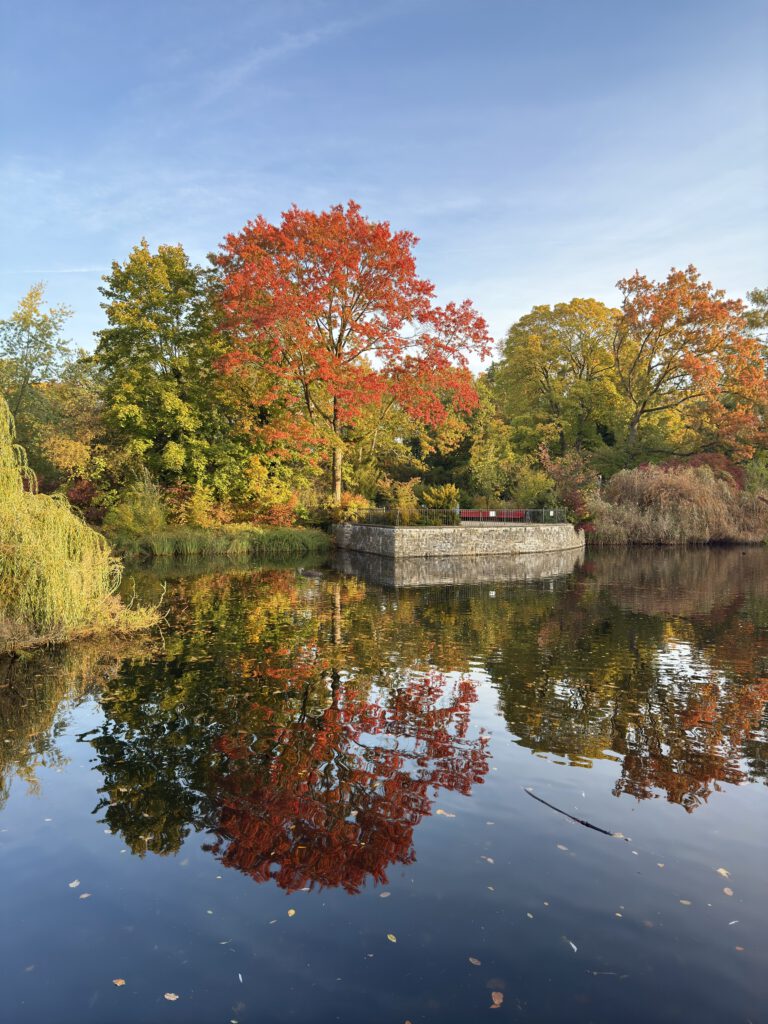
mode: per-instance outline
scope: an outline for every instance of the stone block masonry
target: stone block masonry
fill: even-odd
[[[347,523],[333,526],[333,537],[338,548],[366,552],[387,557],[486,556],[533,553],[583,548],[585,544],[584,534],[569,524],[493,525],[465,525],[441,527],[402,527],[378,526]]]

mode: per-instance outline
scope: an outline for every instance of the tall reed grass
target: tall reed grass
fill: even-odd
[[[716,474],[707,466],[664,466],[649,465],[619,472],[608,483],[601,497],[592,499],[589,509],[592,521],[588,536],[591,543],[608,545],[647,544],[666,545],[726,543],[761,543],[768,540],[768,501],[764,496],[743,491],[728,474]]]
[[[24,450],[16,443],[13,419],[4,399],[0,395],[0,650],[9,650],[101,631],[127,633],[147,627],[157,620],[157,612],[151,609],[131,609],[121,602],[115,595],[121,576],[121,563],[112,555],[105,539],[77,516],[64,497],[37,494],[35,476],[28,466]]]

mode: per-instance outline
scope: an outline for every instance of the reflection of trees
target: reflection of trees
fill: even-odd
[[[20,656],[0,658],[0,799],[0,808],[6,802],[14,775],[24,780],[33,792],[38,792],[37,769],[57,767],[65,763],[58,745],[58,739],[67,726],[67,702],[80,697],[98,684],[115,676],[124,658],[135,655],[141,650],[141,641],[121,640],[108,651],[96,641],[83,641],[66,646],[49,648]]]
[[[653,552],[646,560],[636,552],[605,553],[593,559],[563,600],[535,624],[507,638],[489,669],[498,687],[505,717],[521,744],[583,764],[607,755],[622,761],[615,792],[645,798],[664,791],[668,800],[693,810],[722,782],[738,783],[749,777],[765,777],[765,709],[768,698],[768,572],[768,554],[760,548],[744,556],[738,551]]]
[[[0,751],[0,801],[13,770],[33,782],[35,765],[55,762],[62,700],[98,684],[106,721],[92,742],[103,778],[100,809],[134,852],[173,853],[193,829],[209,833],[208,847],[227,864],[290,889],[305,884],[340,885],[352,890],[414,856],[413,833],[440,787],[466,793],[487,771],[485,738],[474,734],[468,718],[476,694],[466,675],[482,667],[494,684],[507,725],[521,745],[583,766],[606,756],[618,761],[614,792],[642,799],[659,794],[691,811],[721,784],[768,777],[768,551],[599,553],[573,578],[507,585],[386,590],[354,578],[278,569],[176,580],[167,601],[173,619],[162,650],[144,652],[141,662],[94,645],[37,653],[3,667],[0,685]]]
[[[271,877],[288,890],[315,883],[357,891],[368,878],[385,882],[387,866],[393,863],[407,863],[413,859],[412,830],[431,809],[430,791],[440,787],[467,793],[473,783],[481,781],[488,767],[484,739],[467,741],[469,708],[476,695],[472,684],[465,680],[449,684],[439,675],[415,677],[371,700],[361,700],[353,685],[342,683],[334,673],[330,681],[330,704],[316,716],[304,713],[257,736],[223,740],[228,762],[216,784],[217,821],[214,828],[219,838],[213,848],[226,865],[236,867],[261,881]]]
[[[387,865],[413,859],[413,832],[440,787],[465,792],[487,772],[486,739],[469,737],[469,710],[477,695],[471,682],[429,671],[428,663],[382,657],[383,650],[397,650],[395,635],[382,636],[382,622],[403,624],[398,607],[390,620],[359,581],[299,577],[291,572],[269,572],[254,578],[221,577],[181,583],[176,596],[195,626],[173,637],[168,654],[129,674],[102,697],[108,722],[93,742],[104,778],[101,807],[112,830],[120,830],[135,853],[176,851],[192,826],[214,834],[209,847],[225,862],[261,880],[272,877],[289,890],[305,884],[340,885],[354,892],[369,878],[384,880]]]

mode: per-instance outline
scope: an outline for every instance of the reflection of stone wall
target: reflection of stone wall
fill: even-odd
[[[392,557],[416,557],[523,554],[584,548],[584,535],[569,524],[490,526],[467,525],[448,527],[402,527],[372,526],[347,523],[333,527],[334,538],[338,547]]]
[[[502,555],[492,559],[474,556],[453,557],[391,558],[358,551],[341,550],[336,554],[335,565],[345,575],[357,575],[373,583],[393,587],[411,587],[441,585],[461,586],[485,583],[550,578],[570,574],[584,560],[581,548],[571,548],[566,550],[516,555]]]

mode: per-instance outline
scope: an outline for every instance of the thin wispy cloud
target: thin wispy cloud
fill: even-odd
[[[382,13],[372,12],[364,15],[330,21],[326,24],[303,31],[283,34],[276,43],[259,47],[246,58],[210,75],[203,94],[203,102],[212,103],[241,88],[264,67],[308,50],[336,37],[367,25]]]

